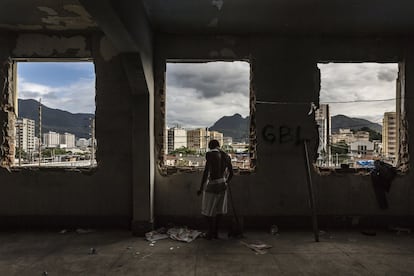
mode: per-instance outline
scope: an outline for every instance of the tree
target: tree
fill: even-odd
[[[369,141],[378,140],[382,140],[382,134],[377,132],[373,130],[368,127],[364,126],[366,127],[363,127],[357,130],[358,131],[364,131],[369,132]],[[354,129],[353,132],[355,132]]]
[[[20,149],[21,148],[17,147],[15,149],[15,157],[18,158],[19,158],[19,157],[21,153],[21,158],[23,159],[27,159],[28,155],[27,152],[26,152],[22,149],[20,153]]]
[[[347,145],[345,141],[341,141],[337,143],[331,145],[331,149],[332,155],[338,154],[339,155],[348,154],[348,143]]]

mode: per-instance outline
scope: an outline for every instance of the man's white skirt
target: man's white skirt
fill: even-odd
[[[209,216],[215,216],[219,214],[226,214],[228,209],[227,204],[227,190],[223,191],[219,193],[215,193],[207,192],[204,189],[203,194],[202,200],[201,211],[202,215]]]

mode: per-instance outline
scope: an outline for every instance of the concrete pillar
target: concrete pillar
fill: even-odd
[[[131,110],[132,120],[131,124],[132,160],[132,187],[133,207],[132,230],[134,235],[142,235],[146,232],[152,229],[154,221],[153,207],[154,159],[153,113],[153,95],[148,88],[143,66],[143,62],[139,53],[123,53],[121,57],[124,70],[129,82],[131,94]]]

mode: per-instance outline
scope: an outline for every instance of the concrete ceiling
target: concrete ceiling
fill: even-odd
[[[414,0],[408,0],[279,0],[143,0],[148,12],[150,20],[157,29],[165,32],[176,33],[264,33],[293,34],[334,34],[338,35],[381,34],[389,35],[410,33],[414,33]]]
[[[168,33],[199,34],[273,34],[296,35],[300,34],[319,35],[399,35],[414,34],[414,0],[261,0],[142,0],[144,4],[150,22],[155,30]],[[88,13],[78,0],[2,0],[0,4],[0,29],[13,30],[58,31],[94,29],[98,27],[96,21],[90,16],[93,12]],[[114,3],[122,2],[126,5],[133,2],[126,0],[110,0]],[[124,15],[117,13],[120,18]]]
[[[96,23],[77,0],[0,0],[0,29],[23,31],[48,31],[78,30],[93,29],[97,27]]]

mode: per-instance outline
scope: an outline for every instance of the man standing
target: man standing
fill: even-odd
[[[211,140],[208,146],[210,151],[206,153],[206,162],[200,187],[197,195],[203,194],[202,199],[201,213],[207,218],[208,226],[207,239],[218,238],[218,233],[219,223],[222,215],[227,213],[227,186],[232,178],[233,176],[233,171],[230,157],[225,152],[220,149],[220,143],[216,140]]]

